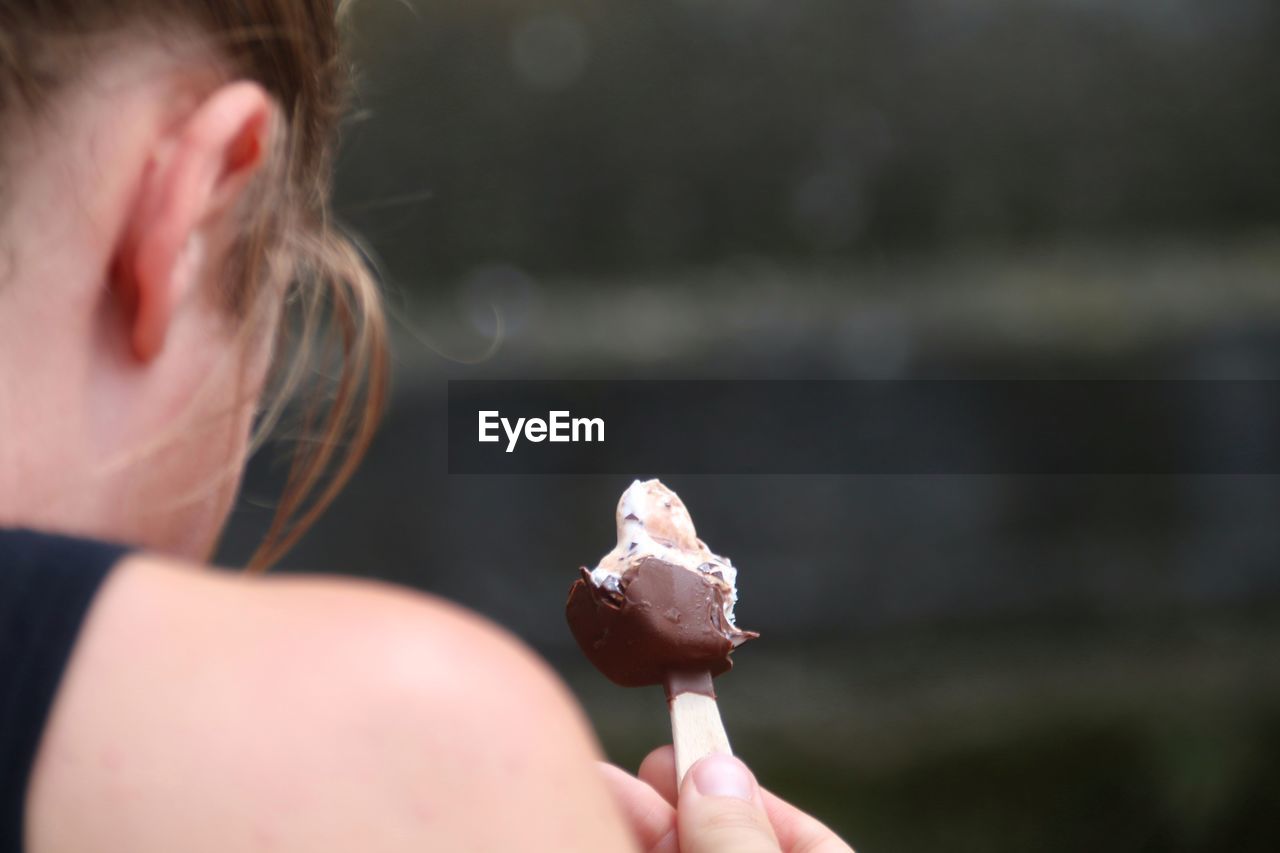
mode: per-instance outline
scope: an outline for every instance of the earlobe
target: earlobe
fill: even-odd
[[[220,87],[203,100],[191,114],[156,140],[153,154],[139,179],[135,201],[117,250],[112,275],[125,312],[133,354],[139,361],[149,362],[161,353],[188,291],[200,283],[202,263],[181,263],[199,245],[202,230],[220,227],[224,218],[234,214],[237,202],[264,160],[274,107],[268,94],[255,83],[237,82]]]

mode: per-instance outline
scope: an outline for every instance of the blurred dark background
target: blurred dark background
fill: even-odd
[[[1280,378],[1280,6],[1267,0],[940,0],[648,0],[642,3],[363,0],[351,21],[359,94],[340,165],[338,209],[380,264],[396,326],[396,388],[386,425],[360,475],[283,567],[381,576],[463,602],[507,626],[548,656],[582,698],[612,759],[628,767],[669,736],[661,692],[616,689],[584,663],[562,621],[563,598],[579,564],[593,564],[613,544],[612,508],[628,477],[449,477],[443,449],[446,378]],[[740,624],[762,632],[718,686],[729,735],[765,783],[837,828],[861,851],[1274,851],[1280,843],[1280,487],[1279,477],[685,477],[678,471],[635,471],[664,477],[689,503],[703,538],[742,567]],[[221,558],[241,563],[263,532],[288,445],[276,444],[254,461]],[[1229,432],[1236,413],[1189,401],[1188,414],[1205,431]]]

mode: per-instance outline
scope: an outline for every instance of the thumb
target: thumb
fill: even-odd
[[[780,847],[766,813],[759,787],[753,775],[741,761],[729,755],[713,754],[702,759],[691,767],[680,789],[677,813],[678,834],[681,853],[780,853]]]

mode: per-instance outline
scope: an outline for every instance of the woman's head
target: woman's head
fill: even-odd
[[[272,560],[332,497],[367,444],[385,393],[384,328],[375,292],[359,253],[335,230],[327,210],[335,136],[346,80],[331,0],[6,0],[0,7],[0,523],[23,523],[133,541],[158,549],[205,556],[230,507],[265,384],[283,394],[303,380],[313,334],[323,324],[344,364],[326,410],[310,409],[280,513],[259,561]],[[334,368],[335,354],[321,349],[322,371]],[[279,350],[293,355],[281,370]]]

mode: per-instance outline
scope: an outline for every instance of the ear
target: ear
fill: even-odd
[[[135,201],[118,246],[112,273],[115,287],[125,307],[134,357],[144,362],[154,359],[162,350],[180,300],[195,277],[182,261],[185,255],[196,250],[201,231],[218,218],[230,214],[266,156],[275,104],[262,87],[248,81],[223,85],[203,99],[192,112],[158,138],[140,181]]]

